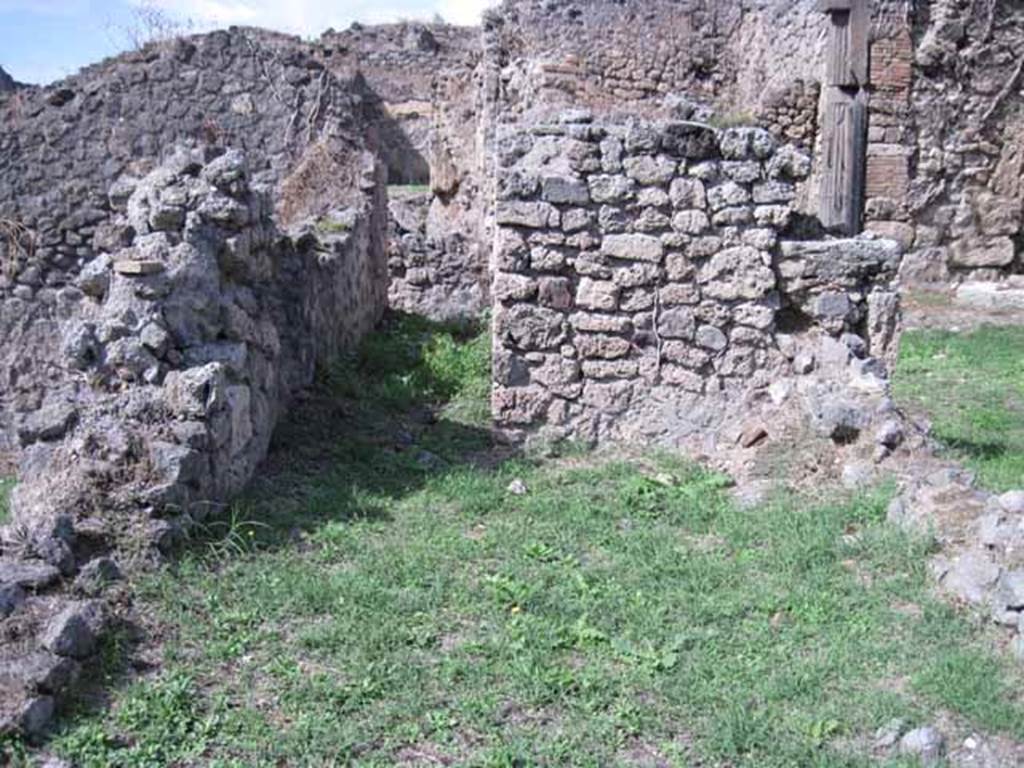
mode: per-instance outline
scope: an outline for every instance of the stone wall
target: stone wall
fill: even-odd
[[[818,139],[818,113],[826,20],[810,0],[721,3],[705,0],[601,0],[577,4],[568,0],[507,0],[484,17],[485,64],[483,129],[488,165],[483,175],[490,184],[498,173],[495,145],[498,135],[532,123],[553,119],[568,108],[581,108],[615,121],[632,115],[652,119],[696,120],[715,125],[762,124],[815,156]],[[809,174],[795,185],[794,208],[812,216],[817,206],[816,163]],[[487,195],[492,200],[498,192],[491,186]],[[485,229],[485,237],[493,240],[493,232]]]
[[[738,120],[757,123],[811,151],[815,160],[810,178],[798,192],[797,209],[812,216],[817,213],[822,159],[821,98],[828,20],[811,2],[753,2],[717,3],[703,0],[601,1],[583,4],[564,0],[507,0],[484,20],[491,119],[497,126],[549,117],[571,104],[610,114],[706,116],[718,126]],[[1013,4],[990,2],[871,0],[865,229],[896,240],[909,251],[905,277],[946,283],[965,273],[986,279],[1020,271],[1021,169],[1017,160],[1023,127],[1020,58],[1022,11]],[[685,95],[683,114],[673,94]]]
[[[907,266],[922,277],[946,283],[947,271],[968,272],[977,277],[992,278],[1010,272],[1021,272],[1022,176],[1022,143],[1024,135],[1024,104],[1020,53],[1023,42],[1024,12],[1017,4],[998,2],[957,3],[944,0],[918,5],[909,30],[898,32],[902,47],[907,36],[913,41],[912,80],[905,122],[910,136],[904,151],[910,174],[903,216],[914,237],[914,250]]]
[[[123,247],[97,256],[58,294],[57,316],[20,324],[32,308],[17,298],[3,304],[14,331],[4,346],[28,356],[32,341],[44,342],[34,353],[50,375],[45,382],[12,371],[14,398],[12,415],[23,458],[12,506],[17,519],[27,523],[55,512],[88,517],[97,503],[105,509],[149,509],[155,514],[201,515],[205,504],[227,500],[244,486],[265,454],[274,425],[296,393],[311,385],[318,366],[326,366],[375,325],[385,305],[386,275],[383,248],[383,178],[372,155],[362,152],[338,160],[338,173],[352,167],[358,175],[346,206],[280,231],[272,217],[274,199],[268,190],[251,188],[243,154],[202,150],[178,154],[140,181],[126,198],[117,185],[115,225],[125,231]]]
[[[75,76],[45,88],[25,88],[0,100],[0,221],[9,225],[0,229],[0,303],[5,320],[0,330],[0,360],[5,382],[0,391],[0,453],[16,448],[11,413],[38,406],[38,395],[23,392],[27,381],[41,391],[63,375],[59,365],[37,351],[57,348],[49,330],[76,310],[75,279],[98,254],[117,252],[136,232],[129,226],[114,225],[113,218],[130,189],[120,179],[139,178],[178,145],[234,146],[246,152],[253,181],[273,191],[278,218],[286,224],[345,204],[357,182],[352,167],[335,168],[333,158],[357,155],[373,125],[363,120],[361,96],[349,84],[331,75],[296,38],[253,30],[237,29],[156,45],[88,68]]]
[[[381,134],[381,153],[389,171],[389,183],[393,185],[429,184],[432,169],[438,164],[432,155],[442,150],[447,137],[438,131],[441,114],[453,101],[449,93],[440,99],[441,84],[455,72],[473,72],[481,52],[479,29],[441,24],[402,23],[387,25],[365,26],[357,24],[342,32],[328,31],[321,38],[317,47],[326,65],[335,73],[346,78],[362,77],[386,124]]]
[[[585,114],[574,110],[561,122],[513,131],[500,138],[496,242],[494,252],[494,417],[507,430],[586,441],[657,441],[675,444],[702,434],[710,435],[743,411],[750,398],[784,377],[814,369],[813,354],[804,351],[802,336],[838,338],[861,355],[887,356],[894,347],[897,305],[890,285],[900,258],[896,242],[869,240],[780,243],[794,222],[794,185],[810,172],[810,157],[760,129],[740,128],[718,131],[697,123],[591,123]]]
[[[282,332],[292,328],[313,334],[289,341],[285,353],[302,355],[277,365],[287,383],[252,395],[254,418],[261,430],[239,478],[249,475],[278,413],[296,389],[309,381],[315,360],[325,364],[344,345],[353,343],[384,306],[384,278],[366,270],[386,270],[384,248],[386,205],[383,179],[366,181],[375,125],[364,118],[364,98],[352,84],[333,76],[299,39],[256,30],[234,29],[155,45],[85,69],[76,76],[44,88],[27,88],[0,98],[0,257],[0,360],[4,384],[0,391],[0,454],[12,455],[48,440],[77,421],[77,404],[95,383],[92,363],[125,372],[132,382],[154,385],[173,368],[192,367],[198,355],[237,352],[237,330],[209,335],[225,318],[201,319],[203,313],[229,312],[231,301],[217,309],[216,279],[208,286],[194,285],[196,304],[154,325],[131,302],[118,308],[124,317],[104,320],[108,328],[87,318],[98,311],[87,299],[115,257],[127,248],[141,248],[141,261],[156,269],[181,238],[180,231],[194,205],[193,186],[164,168],[161,173],[176,178],[140,202],[133,195],[134,185],[180,145],[202,154],[230,144],[246,154],[245,180],[258,190],[261,207],[241,212],[242,224],[260,221],[260,233],[241,232],[236,246],[245,252],[254,238],[263,252],[277,250],[264,225],[271,215],[281,231],[312,220],[324,233],[346,234],[345,271],[336,288],[321,288],[313,281],[316,273],[286,279],[298,292],[289,297],[279,286],[276,304],[307,316],[278,321]],[[225,481],[218,469],[216,481],[201,483],[201,495],[224,499],[240,482]],[[35,455],[21,473],[23,496],[28,495],[41,463]],[[88,322],[92,330],[79,338],[69,336],[69,324]],[[295,263],[278,254],[281,270],[299,269]],[[263,282],[283,279],[274,271],[258,276]],[[135,209],[154,206],[150,220]],[[141,340],[144,331],[161,341]],[[270,301],[265,284],[258,289]]]
[[[413,226],[406,215],[392,222],[392,295],[398,307],[437,319],[479,314],[486,306],[486,252],[480,248],[482,223],[487,207],[482,195],[483,160],[479,132],[481,91],[478,71],[483,53],[480,29],[439,24],[404,23],[368,27],[357,24],[343,32],[327,31],[317,46],[326,65],[339,76],[363,80],[371,113],[379,131],[378,150],[389,168],[389,181],[400,212],[420,211]],[[422,189],[429,189],[429,198],[421,196]]]
[[[35,262],[44,273],[52,265],[59,271],[74,270],[101,249],[92,242],[110,213],[106,192],[111,183],[125,173],[138,176],[148,171],[179,143],[232,145],[250,153],[254,177],[261,182],[279,186],[308,146],[325,137],[360,145],[364,139],[361,97],[350,84],[331,76],[298,38],[257,30],[237,29],[162,43],[85,68],[79,74],[44,88],[24,89],[0,101],[0,217],[16,219],[36,233]]]
[[[680,94],[715,105],[724,115],[753,117],[765,106],[777,110],[780,101],[791,95],[791,106],[806,114],[816,110],[800,100],[800,83],[818,80],[825,21],[809,0],[769,0],[722,3],[711,0],[601,0],[583,3],[566,0],[508,0],[486,16],[484,27],[489,56],[496,62],[505,113],[520,115],[573,104],[601,111],[612,110],[656,112],[667,94]]]
[[[48,373],[45,380],[22,376],[19,364],[8,371],[13,389],[4,392],[20,447],[19,481],[11,499],[13,518],[0,532],[0,735],[16,729],[32,734],[46,727],[60,696],[95,652],[110,615],[106,602],[94,598],[121,572],[175,546],[185,532],[243,489],[264,457],[275,425],[297,393],[313,384],[315,375],[376,324],[385,306],[387,279],[383,237],[386,216],[383,168],[372,154],[357,148],[318,161],[318,171],[353,180],[345,205],[281,229],[275,220],[273,190],[253,185],[243,153],[206,148],[178,153],[142,179],[126,179],[114,185],[112,226],[122,233],[121,246],[96,256],[60,289],[42,289],[29,301],[14,297],[3,301],[4,354],[34,360]],[[54,299],[57,312],[35,312],[46,294]]]
[[[12,729],[35,733],[47,726],[59,698],[93,655],[110,614],[108,600],[93,600],[123,568],[168,550],[188,528],[242,490],[265,455],[274,427],[295,396],[378,322],[387,302],[387,176],[375,153],[378,128],[359,85],[332,74],[311,46],[295,38],[255,30],[234,29],[155,45],[99,64],[47,88],[25,88],[0,96],[0,466],[16,457],[18,484],[11,498],[12,518],[0,531],[0,737]]]
[[[486,264],[481,261],[479,248],[471,246],[462,233],[455,231],[439,238],[431,233],[437,229],[437,222],[431,222],[434,198],[429,191],[390,188],[389,193],[389,209],[390,213],[388,251],[390,279],[388,301],[391,308],[440,321],[449,321],[477,317],[488,301],[489,286],[486,274]]]

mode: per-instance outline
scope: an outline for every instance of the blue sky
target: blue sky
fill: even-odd
[[[140,6],[154,8],[199,30],[238,24],[262,26],[309,36],[317,35],[328,27],[343,29],[353,21],[377,23],[406,18],[429,18],[438,13],[452,23],[474,24],[491,0],[0,0],[0,65],[19,81],[34,83],[46,83],[73,73],[83,66],[129,47]]]

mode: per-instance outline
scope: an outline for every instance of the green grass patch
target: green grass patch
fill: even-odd
[[[9,500],[10,494],[14,487],[15,483],[14,479],[0,478],[0,524],[6,523],[9,516]]]
[[[388,185],[388,194],[392,197],[398,197],[425,194],[430,192],[430,184],[408,184],[404,185]]]
[[[490,362],[490,341],[487,321],[443,324],[406,314],[393,314],[385,323],[384,329],[368,337],[362,345],[356,358],[338,365],[329,374],[327,385],[336,396],[357,402],[370,409],[399,412],[420,406],[436,407],[447,417],[482,427],[489,422]]]
[[[994,490],[1007,490],[1024,486],[1024,327],[983,327],[968,333],[937,331],[909,331],[902,338],[899,360],[894,377],[894,391],[898,400],[916,414],[927,416],[931,420],[934,435],[977,473],[982,484]]]
[[[326,216],[316,221],[316,230],[322,235],[340,235],[351,231],[353,227],[353,222],[347,219],[343,219]]]
[[[850,747],[896,716],[921,724],[948,710],[976,727],[1024,737],[1019,672],[987,652],[979,630],[928,595],[924,545],[883,525],[886,494],[828,504],[781,498],[754,513],[735,508],[721,489],[722,479],[665,457],[576,468],[513,463],[491,471],[458,469],[438,474],[401,498],[368,488],[337,490],[298,517],[321,519],[299,542],[280,525],[260,549],[228,558],[186,557],[176,570],[141,582],[138,595],[156,613],[169,636],[163,673],[115,694],[112,712],[78,718],[57,741],[58,751],[84,765],[155,765],[200,759],[218,765],[322,764],[396,765],[412,755],[435,754],[458,765],[618,765],[640,747],[674,765],[767,766],[871,764]],[[297,510],[311,502],[303,498],[266,498],[266,508]],[[504,490],[513,476],[524,479],[531,491],[519,498]],[[379,454],[380,472],[403,472],[393,458]]]
[[[888,491],[823,499],[780,496],[752,511],[732,504],[727,479],[667,455],[615,458],[576,453],[555,460],[464,461],[487,441],[447,403],[485,400],[486,329],[452,329],[398,316],[353,361],[326,378],[333,397],[292,419],[259,482],[218,531],[186,553],[173,567],[134,582],[137,603],[164,642],[160,673],[111,685],[110,707],[77,706],[51,747],[80,766],[420,765],[511,766],[701,765],[740,768],[878,765],[869,753],[874,730],[897,717],[918,725],[951,715],[966,727],[1024,738],[1021,672],[993,653],[987,631],[932,597],[925,569],[929,544],[884,524]],[[426,407],[434,416],[408,446],[391,438]],[[447,459],[446,466],[426,466],[416,458],[421,444]],[[526,483],[524,496],[507,490],[513,478]]]

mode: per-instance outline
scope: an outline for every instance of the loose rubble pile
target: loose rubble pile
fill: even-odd
[[[903,492],[890,506],[889,519],[892,523],[936,535],[943,551],[931,561],[931,572],[942,590],[956,600],[989,614],[994,622],[1014,630],[1013,651],[1019,658],[1024,659],[1024,490],[993,494],[978,489],[971,473],[953,465],[932,460],[916,466]]]
[[[59,697],[77,681],[86,662],[99,650],[100,639],[111,621],[104,601],[88,597],[100,592],[107,583],[120,579],[119,571],[112,560],[103,557],[87,561],[69,587],[57,591],[63,579],[71,575],[50,564],[41,562],[0,560],[0,669],[0,734],[19,731],[29,736],[39,735],[49,726],[55,714]],[[65,547],[69,557],[75,557],[68,538],[56,538],[57,531],[53,540]],[[62,530],[60,534],[70,537],[70,530]]]

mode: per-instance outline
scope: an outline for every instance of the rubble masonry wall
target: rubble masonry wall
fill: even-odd
[[[899,262],[899,246],[884,240],[780,243],[794,219],[794,184],[810,172],[810,157],[760,129],[738,128],[719,131],[697,123],[591,123],[585,114],[574,110],[564,120],[511,132],[500,139],[494,258],[494,417],[505,429],[586,441],[677,441],[717,427],[744,408],[748,395],[791,371],[799,354],[796,334],[817,331],[836,337],[859,334],[873,355],[884,356],[894,341],[897,306],[890,285]]]

